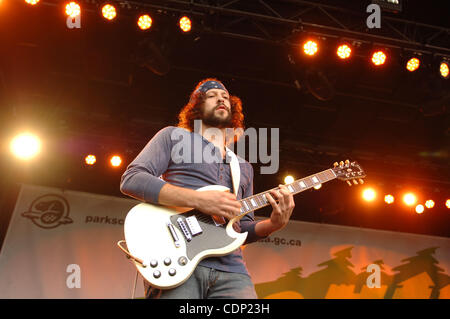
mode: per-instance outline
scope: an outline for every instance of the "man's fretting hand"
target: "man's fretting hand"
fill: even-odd
[[[279,185],[279,190],[270,190],[270,194],[267,193],[266,196],[273,209],[270,217],[270,221],[274,230],[278,230],[286,226],[289,221],[295,205],[292,194],[285,185]],[[278,200],[278,203],[275,201]]]

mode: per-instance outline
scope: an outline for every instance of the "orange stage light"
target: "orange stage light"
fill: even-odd
[[[430,209],[434,207],[435,206],[435,202],[432,200],[427,200],[425,203],[426,208]]]
[[[303,46],[303,50],[305,54],[311,56],[315,55],[318,51],[318,44],[315,42],[310,40],[306,42],[305,42]]]
[[[122,161],[121,157],[116,155],[111,157],[110,162],[113,167],[119,167],[121,165]]]
[[[88,165],[94,165],[96,161],[96,156],[91,154],[89,156],[88,154],[85,158],[85,163]]]
[[[179,25],[180,29],[184,32],[189,32],[192,28],[192,23],[190,19],[186,16],[183,16],[179,21]]]
[[[404,195],[403,198],[404,203],[408,206],[410,206],[414,205],[417,201],[417,200],[416,196],[412,193],[408,193]]]
[[[346,59],[350,57],[351,55],[351,49],[348,45],[344,44],[338,47],[337,52],[338,57],[342,59]]]
[[[145,30],[149,29],[152,25],[152,18],[148,15],[141,15],[139,18],[137,23],[139,27],[141,30]]]
[[[287,175],[284,179],[284,183],[286,184],[290,184],[294,182],[294,177],[290,175]]]
[[[394,201],[394,196],[389,194],[387,195],[385,195],[384,200],[387,204],[392,204]]]
[[[449,76],[449,66],[447,62],[441,62],[440,67],[440,73],[443,78],[447,79]]]
[[[374,53],[373,52],[372,59],[372,63],[377,66],[383,65],[386,61],[386,54],[382,51],[378,51]]]
[[[376,191],[372,188],[367,188],[363,190],[362,196],[364,200],[369,201],[374,201],[376,197]]]
[[[10,145],[10,150],[15,157],[21,160],[26,160],[24,161],[30,160],[36,157],[41,151],[41,141],[39,137],[30,133],[26,132],[16,136],[11,140]]]
[[[104,18],[111,21],[112,20],[115,18],[116,18],[117,14],[116,8],[113,5],[109,4],[105,4],[102,8],[102,14]]]
[[[32,5],[36,5],[40,0],[25,0],[26,3]]]
[[[406,69],[411,72],[415,71],[419,68],[420,64],[420,60],[417,58],[413,58],[409,59],[406,65]]]
[[[78,3],[74,2],[69,2],[65,7],[65,13],[72,18],[74,18],[80,15],[81,11],[80,5]]]
[[[424,211],[424,206],[420,204],[416,206],[415,210],[417,214],[422,214]]]

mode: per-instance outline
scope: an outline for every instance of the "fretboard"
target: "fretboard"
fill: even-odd
[[[285,185],[290,192],[295,195],[306,190],[334,179],[336,178],[336,175],[332,169],[328,169],[319,173],[297,180],[292,183]],[[253,195],[244,199],[240,200],[241,206],[241,215],[244,215],[250,212],[264,207],[270,205],[270,204],[266,198],[265,194],[270,192],[270,190],[264,192]],[[272,189],[277,190],[280,188],[278,187]]]

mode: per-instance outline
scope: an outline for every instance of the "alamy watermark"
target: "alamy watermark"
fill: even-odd
[[[379,265],[377,264],[370,264],[369,266],[368,264],[366,271],[367,273],[371,273],[372,274],[368,276],[366,280],[366,284],[368,288],[381,288],[381,269]]]
[[[216,128],[208,128],[202,131],[202,120],[194,120],[194,132],[199,134],[210,141],[225,141],[226,144],[238,138],[237,142],[232,144],[234,146],[230,150],[236,154],[240,162],[243,162],[246,157],[246,136],[248,139],[248,163],[256,163],[269,164],[260,168],[260,174],[273,174],[278,172],[279,166],[279,128],[270,128],[270,150],[269,146],[268,128],[261,128],[257,129],[248,127],[245,131],[241,128],[226,128],[223,130]],[[201,138],[196,138],[192,139],[190,134],[185,129],[177,128],[171,134],[172,141],[176,141],[171,153],[173,163],[222,163],[222,158],[215,150],[213,142],[204,147]],[[227,156],[227,161],[231,160]]]
[[[70,289],[77,288],[81,288],[81,269],[79,265],[77,264],[69,264],[66,269],[66,272],[70,274],[66,277],[66,286]]]
[[[368,13],[372,13],[367,17],[366,21],[366,24],[369,29],[377,28],[381,28],[381,9],[379,5],[375,4],[371,4],[367,6],[366,11]]]
[[[68,16],[66,20],[66,24],[67,28],[72,29],[77,28],[75,29],[80,29],[81,27],[81,15],[78,15],[74,17]]]

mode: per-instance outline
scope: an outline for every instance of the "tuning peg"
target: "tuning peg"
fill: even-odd
[[[350,163],[351,162],[347,159],[345,162],[346,167],[349,167]]]
[[[349,186],[352,186],[352,183],[348,180],[346,181]]]
[[[338,162],[336,162],[332,165],[335,167],[337,167],[339,165]]]
[[[358,183],[354,178],[353,183],[356,185],[358,185]]]
[[[358,180],[360,184],[364,184],[364,180],[360,179],[358,179]]]
[[[342,160],[340,163],[340,164],[341,169],[344,165],[344,162]]]

